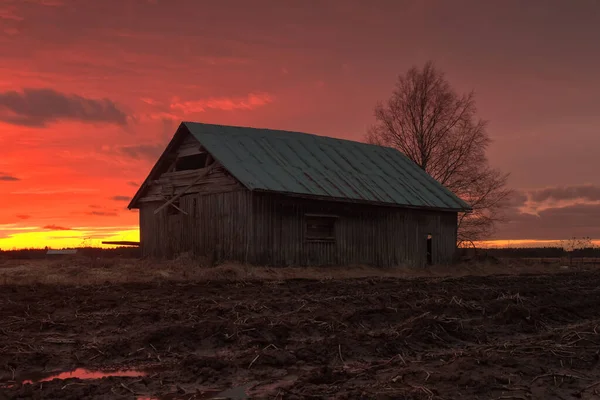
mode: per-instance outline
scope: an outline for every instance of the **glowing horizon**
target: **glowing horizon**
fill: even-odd
[[[102,241],[127,241],[136,242],[140,240],[138,227],[107,227],[102,228],[84,227],[65,230],[54,230],[38,231],[37,227],[15,228],[16,233],[11,234],[4,238],[0,238],[0,250],[6,251],[24,249],[42,249],[47,247],[52,249],[65,248],[97,247],[104,248],[113,248],[118,246],[102,244]],[[546,240],[526,239],[508,240],[510,239],[480,241],[475,243],[476,247],[484,249],[489,248],[543,247],[561,247],[563,243],[571,238],[566,239]],[[592,239],[592,244],[600,247],[600,239]]]
[[[546,240],[527,239],[509,240],[511,239],[501,240],[491,240],[476,242],[476,246],[482,248],[515,248],[522,247],[520,248],[539,247],[562,247],[563,243],[568,242],[571,238],[566,239]],[[594,246],[600,246],[600,239],[592,239],[591,242]]]
[[[107,248],[113,248],[117,246],[102,244],[102,241],[131,241],[135,242],[139,241],[139,232],[138,228],[132,228],[122,227],[125,229],[112,231],[102,230],[95,230],[92,228],[65,230],[58,230],[54,231],[50,230],[40,232],[35,230],[11,234],[4,238],[0,238],[0,250],[41,249],[48,247],[53,249],[64,248],[98,247]]]

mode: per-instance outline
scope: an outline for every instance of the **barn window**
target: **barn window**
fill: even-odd
[[[204,152],[196,154],[182,157],[180,157],[176,160],[175,169],[177,171],[193,170],[202,168],[206,165],[207,154],[208,153]]]
[[[338,217],[333,215],[311,214],[305,214],[306,226],[306,240],[311,241],[326,241],[331,242],[335,241],[335,223]]]

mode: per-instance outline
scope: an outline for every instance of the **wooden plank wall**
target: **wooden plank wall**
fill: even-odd
[[[154,216],[153,210],[162,203],[144,203],[140,211],[140,222],[142,249],[144,256],[171,257],[181,252],[189,252],[218,261],[232,260],[262,265],[284,266],[289,265],[343,265],[362,264],[382,266],[411,265],[419,266],[426,264],[427,235],[432,234],[432,253],[433,263],[448,263],[452,261],[456,250],[456,213],[425,211],[308,200],[268,194],[251,193],[245,189],[222,193],[199,193],[182,196],[178,206],[189,214],[170,214],[166,209]],[[305,240],[305,217],[306,213],[333,214],[338,216],[335,223],[335,242]]]
[[[248,244],[250,236],[251,210],[252,205],[250,192],[246,190],[238,190],[232,192],[209,194],[199,194],[183,196],[181,204],[182,208],[190,213],[183,225],[183,231],[187,237],[185,247],[191,250],[193,254],[208,257],[215,262],[229,260],[235,260],[243,262],[248,262]]]
[[[184,252],[189,252],[195,255],[207,257],[214,261],[231,260],[238,260],[243,262],[247,260],[249,238],[250,234],[251,196],[246,189],[220,193],[198,193],[185,195],[180,198],[179,207],[188,214],[170,212],[168,207],[154,215],[154,211],[162,202],[144,203],[140,211],[140,231],[142,254],[146,256],[165,258],[169,258]]]
[[[447,263],[452,262],[456,248],[456,213],[423,211],[386,207],[376,207],[353,204],[306,200],[275,195],[254,193],[253,198],[253,238],[251,258],[256,264],[277,265],[340,265],[363,264],[384,266],[403,265],[422,265],[426,264],[427,235],[432,234],[432,263]],[[314,242],[305,240],[305,216],[308,213],[334,214],[338,216],[335,224],[336,238],[335,242]]]
[[[202,192],[204,193],[209,192],[216,193],[237,190],[242,188],[241,184],[224,169],[221,165],[217,164],[212,167],[206,177],[197,182],[197,178],[206,169],[162,173],[159,177],[151,182],[140,202],[147,202],[164,201],[164,196],[170,197],[178,194],[184,190],[188,193]],[[194,185],[189,187],[192,183]]]

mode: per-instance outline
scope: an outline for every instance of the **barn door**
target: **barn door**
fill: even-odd
[[[433,263],[433,235],[431,234],[427,234],[426,237],[426,261],[427,265],[432,265]]]

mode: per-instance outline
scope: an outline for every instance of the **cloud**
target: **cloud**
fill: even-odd
[[[3,173],[0,172],[0,181],[19,181],[20,179],[12,175]]]
[[[522,190],[518,190],[514,192],[513,196],[509,201],[509,205],[506,212],[511,217],[515,216],[522,213],[537,215],[544,210],[561,208],[581,204],[585,205],[596,204],[600,204],[600,186],[588,184],[584,185],[561,186],[538,189]]]
[[[131,200],[131,198],[132,197],[128,196],[117,195],[110,198],[115,201],[120,201],[127,202]]]
[[[16,14],[10,9],[4,8],[0,8],[0,20],[4,19],[5,20],[19,21],[18,22],[25,20],[24,19],[23,17]]]
[[[66,187],[67,188],[48,189],[36,188],[19,191],[10,192],[14,194],[41,195],[48,195],[68,193],[87,193],[98,192],[100,189],[81,188],[73,187],[70,188]]]
[[[525,212],[512,212],[507,223],[499,225],[494,239],[538,239],[543,240],[564,239],[575,236],[580,237],[586,236],[596,238],[600,238],[600,204],[575,204],[563,207],[548,208],[540,210],[536,215]]]
[[[93,211],[89,212],[86,212],[87,215],[100,216],[117,216],[117,213],[115,212],[97,211]]]
[[[529,199],[528,193],[523,191],[517,190],[516,189],[508,199],[508,204],[510,207],[514,207],[516,208],[521,207],[525,205]]]
[[[31,216],[30,215],[20,214],[15,216],[17,217],[17,218],[21,220],[25,220],[31,218]]]
[[[27,2],[44,6],[53,7],[61,7],[65,5],[65,3],[61,0],[24,0]]]
[[[18,29],[14,27],[5,27],[3,30],[4,33],[10,36],[14,36],[20,33],[19,29]]]
[[[51,89],[24,88],[21,92],[14,91],[0,92],[0,120],[11,124],[18,125],[42,127],[53,122],[65,120],[93,123],[105,123],[121,125],[127,125],[127,115],[111,99],[92,99],[72,94],[64,94]]]
[[[140,185],[136,182],[132,181],[128,181],[127,184],[130,186],[135,187],[139,187]]]
[[[600,186],[588,184],[582,185],[561,186],[526,190],[517,190],[509,200],[509,204],[505,212],[508,222],[498,226],[494,239],[520,239],[559,240],[575,236],[579,237],[586,236],[600,238]]]
[[[51,224],[52,225],[47,225],[43,227],[43,229],[50,230],[60,230],[64,231],[68,230],[72,230],[72,228],[65,227],[57,225]]]
[[[153,145],[143,144],[140,145],[135,145],[121,146],[119,150],[122,154],[135,159],[142,159],[154,161],[158,158],[163,151],[165,146],[156,144]]]
[[[39,230],[39,227],[29,226],[21,226],[14,223],[8,224],[0,224],[0,239],[9,238],[15,235],[27,232],[33,232]]]
[[[266,105],[273,102],[274,98],[269,93],[251,93],[245,97],[224,97],[203,99],[195,101],[187,101],[183,102],[175,101],[169,106],[173,110],[178,110],[186,114],[188,114],[204,112],[209,109],[226,111],[241,110],[252,110]]]
[[[558,201],[565,200],[574,200],[578,199],[592,201],[600,201],[600,186],[592,185],[562,186],[535,190],[530,192],[530,197],[532,201],[539,203],[550,200]]]
[[[161,104],[160,102],[154,99],[146,97],[142,97],[144,98],[140,98],[141,101],[149,105],[156,106]]]

